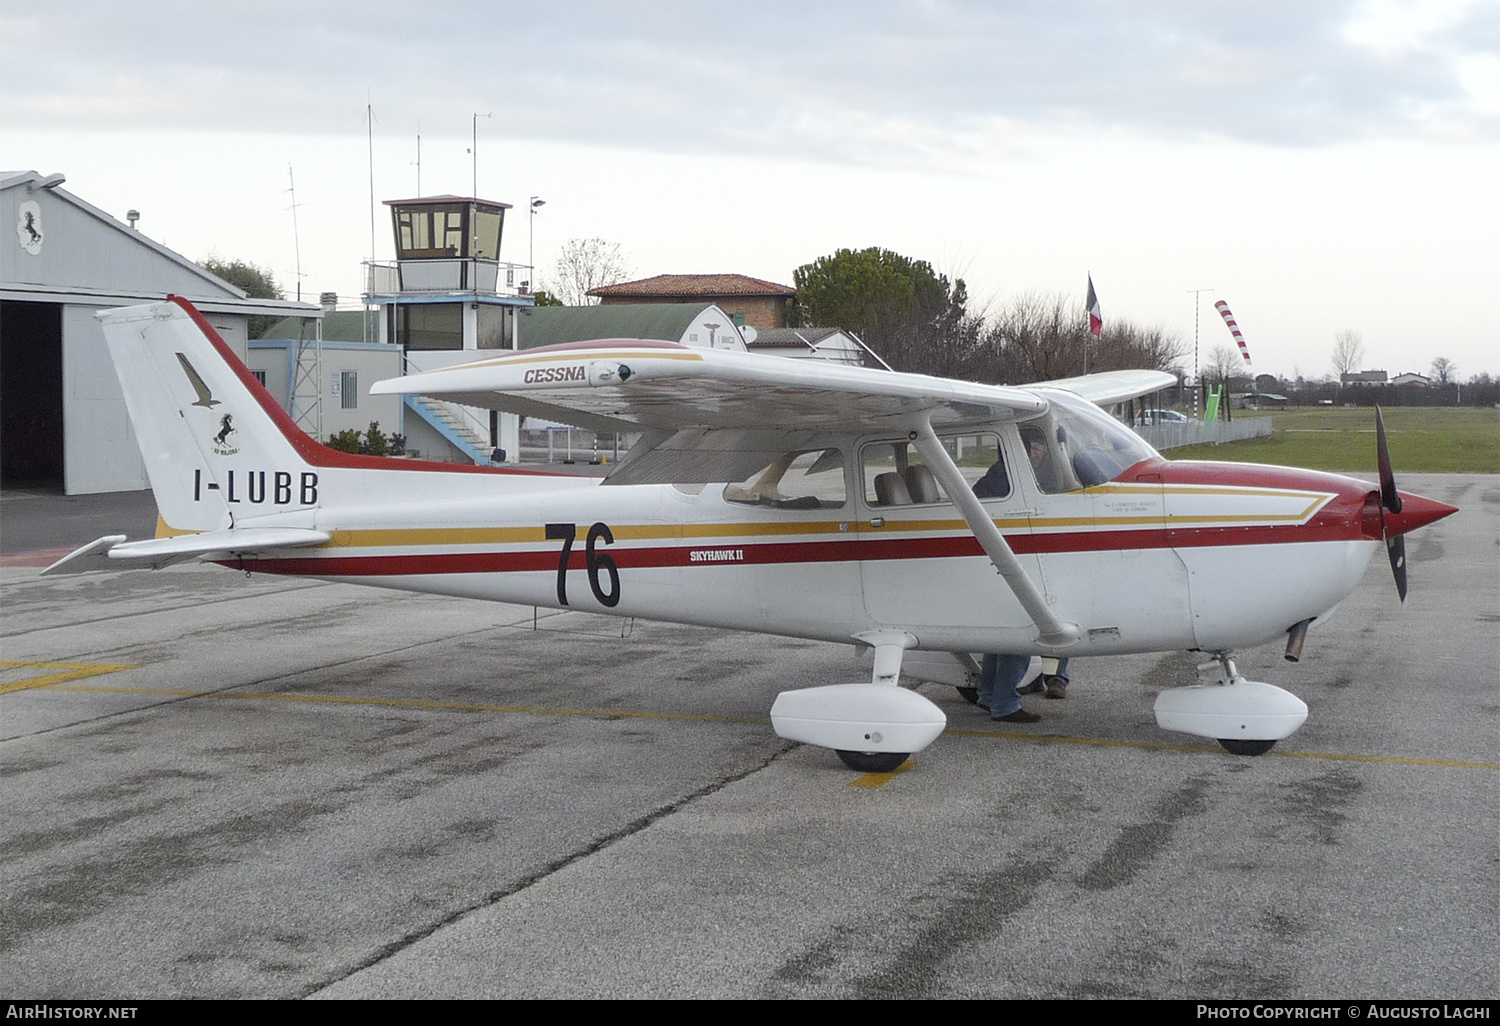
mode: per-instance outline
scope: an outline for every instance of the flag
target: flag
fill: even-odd
[[[1215,303],[1215,307],[1218,311],[1235,339],[1246,364],[1251,364],[1251,359],[1247,345],[1226,302],[1221,300]]]
[[[1102,335],[1102,311],[1095,292],[1090,273],[1088,280],[1087,309],[1089,320],[1089,331],[1098,338]]]

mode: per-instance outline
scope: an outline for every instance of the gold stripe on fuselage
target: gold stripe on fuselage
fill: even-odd
[[[1296,524],[1305,522],[1334,495],[1266,489],[1200,488],[1169,488],[1176,495],[1239,495],[1311,498],[1308,504],[1296,513],[1176,515],[1146,514],[1064,517],[1009,516],[993,519],[1001,531],[1109,530],[1162,528],[1182,529],[1253,524]],[[495,527],[333,529],[333,538],[319,549],[549,544],[543,524],[525,526]],[[847,537],[852,534],[871,534],[870,528],[857,517],[843,520],[658,524],[609,524],[616,540],[645,541],[691,541],[705,538],[799,536]],[[869,510],[876,515],[887,514],[879,535],[956,533],[967,532],[967,523],[958,518],[892,520],[886,510]],[[1160,489],[1149,486],[1104,486],[1087,489],[1082,494],[1160,494]],[[156,537],[170,537],[198,533],[173,527],[158,515]]]

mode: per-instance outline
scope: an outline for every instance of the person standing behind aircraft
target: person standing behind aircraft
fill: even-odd
[[[1017,687],[1025,676],[1030,664],[1030,656],[989,653],[982,657],[980,682],[978,689],[978,705],[990,711],[992,720],[1020,723],[1038,722],[1041,717],[1022,708]],[[1002,457],[999,457],[973,486],[974,494],[981,499],[1006,497],[1010,494],[1011,488]],[[1042,445],[1043,457],[1046,448]]]
[[[1047,699],[1060,700],[1066,698],[1066,689],[1069,683],[1068,668],[1069,659],[1065,657],[1060,659],[1045,657],[1042,661],[1042,672],[1036,679],[1018,688],[1018,693],[1023,695],[1044,693]]]
[[[1040,715],[1023,709],[1017,686],[1025,676],[1031,656],[990,653],[983,656],[978,691],[978,704],[989,711],[992,720],[1015,723],[1035,723],[1041,719]]]

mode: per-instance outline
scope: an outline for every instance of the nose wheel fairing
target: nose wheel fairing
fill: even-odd
[[[1167,690],[1158,695],[1153,708],[1160,728],[1216,739],[1233,754],[1257,755],[1269,751],[1273,744],[1296,731],[1307,720],[1308,708],[1298,697],[1279,687],[1247,679],[1239,674],[1232,658],[1221,653],[1213,663],[1204,664],[1200,670],[1219,663],[1224,675],[1215,683],[1194,685]]]

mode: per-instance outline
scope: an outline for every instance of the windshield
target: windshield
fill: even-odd
[[[1051,403],[1047,413],[1021,425],[1021,435],[1030,452],[1032,464],[1042,491],[1052,493],[1078,490],[1114,480],[1128,467],[1156,455],[1155,451],[1130,429],[1091,403],[1069,393],[1048,390],[1045,394]]]

